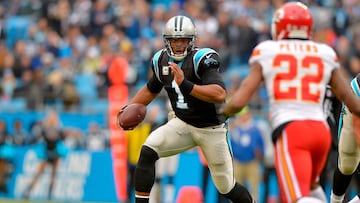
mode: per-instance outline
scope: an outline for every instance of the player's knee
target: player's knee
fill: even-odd
[[[159,158],[158,154],[152,149],[149,147],[144,145],[141,150],[140,157],[139,156],[138,166],[150,166],[155,165],[155,163]]]
[[[233,188],[234,184],[234,178],[232,174],[233,174],[232,172],[225,170],[220,170],[223,169],[218,167],[220,166],[216,166],[212,165],[213,168],[211,177],[212,176],[214,184],[219,192],[222,194],[226,194],[227,193]]]
[[[156,152],[152,149],[150,147],[144,146],[142,146],[140,157],[134,175],[134,182],[135,190],[141,192],[145,192],[149,193],[151,189],[155,179],[155,163],[157,159],[158,161],[158,156]]]
[[[229,192],[231,189],[228,184],[224,184],[214,183],[216,187],[219,192],[219,193],[224,194],[229,193]]]
[[[355,157],[343,157],[343,158],[339,160],[339,170],[345,175],[350,175],[354,173],[357,168],[359,161],[359,159]]]

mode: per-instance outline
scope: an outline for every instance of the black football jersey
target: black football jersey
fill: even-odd
[[[212,58],[219,62],[220,58],[218,54],[215,50],[208,48],[200,49],[196,48],[187,55],[183,60],[178,62],[169,57],[165,49],[161,50],[154,54],[152,61],[151,67],[153,71],[153,77],[148,81],[147,86],[152,93],[159,93],[162,89],[164,87],[171,102],[172,109],[174,110],[176,116],[185,122],[196,127],[207,127],[221,124],[226,120],[217,113],[221,105],[222,104],[209,103],[196,98],[188,94],[181,92],[179,87],[173,79],[173,76],[168,65],[168,61],[177,63],[184,73],[185,78],[195,84],[200,85],[217,84],[225,89],[225,85],[220,73],[219,72],[219,67],[216,67],[205,65],[204,62],[207,58]]]

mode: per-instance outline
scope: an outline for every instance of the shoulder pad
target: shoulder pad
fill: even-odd
[[[358,74],[351,82],[351,86],[355,94],[359,97],[360,97],[360,74]]]
[[[160,77],[159,73],[160,75],[159,71],[160,69],[158,65],[160,64],[158,64],[159,62],[159,58],[163,50],[160,50],[156,52],[153,57],[152,60],[154,71],[155,74],[159,81],[161,81]]]
[[[198,74],[198,68],[201,60],[206,56],[210,54],[217,54],[218,56],[218,53],[214,50],[210,48],[203,48],[201,49],[200,49],[194,54],[193,59],[195,73],[198,78],[200,78]]]

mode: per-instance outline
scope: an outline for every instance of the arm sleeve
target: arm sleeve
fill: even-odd
[[[152,76],[147,83],[147,87],[151,93],[156,93],[154,94],[160,93],[160,92],[163,87],[163,85],[161,81],[160,80],[158,64],[161,56],[162,50],[158,50],[154,55],[151,61],[151,63],[150,67],[152,71]]]
[[[205,85],[213,84],[217,84],[219,85],[225,89],[225,84],[223,79],[222,76],[219,71],[220,65],[220,57],[216,54],[212,54],[210,58],[206,58],[201,61],[199,69],[203,83]]]
[[[147,83],[147,87],[150,91],[150,92],[155,94],[160,93],[161,89],[162,91],[163,85],[155,76],[154,74],[149,80]]]
[[[202,76],[204,86],[205,85],[213,84],[217,84],[219,85],[223,88],[225,89],[225,84],[221,75],[218,71],[219,70],[214,69],[210,69],[206,71],[205,71]]]

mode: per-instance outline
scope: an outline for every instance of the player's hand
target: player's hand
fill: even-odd
[[[230,118],[230,116],[229,116],[224,113],[224,108],[225,110],[224,106],[225,108],[225,104],[222,104],[221,106],[217,111],[218,116],[221,117],[222,117],[226,120]]]
[[[170,68],[171,68],[174,78],[175,82],[179,85],[181,84],[184,79],[184,73],[182,69],[175,63],[171,62],[168,62]]]

